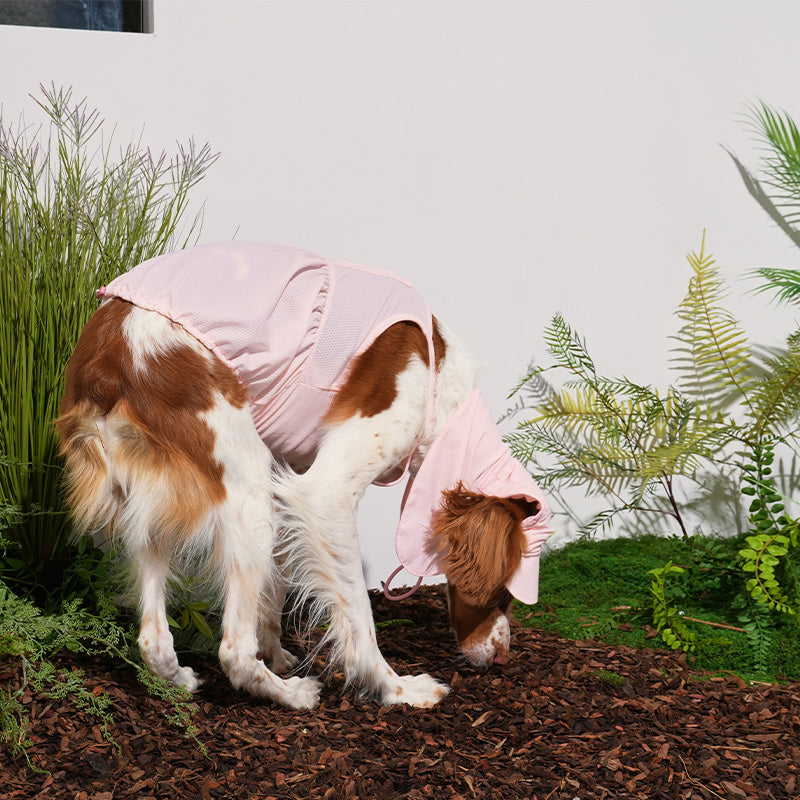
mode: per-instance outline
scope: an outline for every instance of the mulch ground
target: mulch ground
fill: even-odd
[[[514,626],[512,663],[480,673],[460,657],[449,630],[441,588],[425,588],[401,604],[373,597],[376,621],[409,618],[416,624],[385,627],[378,634],[384,655],[399,672],[429,672],[452,686],[451,694],[433,709],[385,708],[361,699],[335,675],[328,677],[320,706],[312,712],[292,712],[233,691],[215,663],[195,663],[206,681],[196,696],[196,719],[208,756],[166,719],[167,706],[146,694],[130,669],[109,662],[62,659],[59,666],[84,668],[91,685],[113,697],[115,747],[104,740],[96,722],[64,702],[25,697],[30,716],[31,762],[46,774],[33,773],[23,758],[0,753],[0,797],[12,800],[37,797],[100,800],[119,798],[381,798],[472,798],[572,800],[691,798],[800,799],[800,685],[749,685],[734,677],[708,677],[691,671],[680,655],[607,646],[596,641],[568,642],[552,634]],[[13,662],[0,662],[0,681],[19,686],[20,676]]]

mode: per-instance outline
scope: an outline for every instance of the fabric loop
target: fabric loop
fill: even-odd
[[[393,579],[405,568],[401,565],[394,570],[386,581],[382,583],[384,596],[391,601],[399,601],[407,599],[417,591],[422,583],[423,578],[419,577],[415,586],[404,593],[397,595],[390,594],[390,585]]]

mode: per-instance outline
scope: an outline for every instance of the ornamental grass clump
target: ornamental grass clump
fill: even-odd
[[[62,463],[58,457],[53,425],[62,391],[65,366],[82,328],[96,306],[95,289],[144,260],[193,241],[199,228],[200,213],[185,222],[190,190],[218,157],[206,145],[199,148],[191,141],[172,155],[155,156],[138,141],[117,148],[98,111],[90,108],[85,100],[74,101],[71,89],[50,87],[33,99],[44,118],[43,124],[11,123],[0,114],[0,410],[0,529],[9,545],[6,567],[32,571],[31,581],[48,582],[47,567],[55,567],[52,579],[60,579],[59,565],[68,550],[70,529],[61,494]]]
[[[85,536],[74,541],[61,491],[62,463],[58,455],[53,424],[62,395],[65,367],[83,326],[97,306],[95,289],[144,260],[194,242],[201,220],[200,211],[187,219],[190,192],[217,158],[207,145],[197,148],[193,142],[157,157],[136,141],[118,149],[99,114],[83,100],[74,102],[71,90],[49,87],[33,100],[44,117],[43,124],[9,123],[0,112],[0,479],[0,658],[18,659],[22,668],[22,684],[0,688],[0,746],[14,755],[27,754],[29,719],[22,697],[29,690],[49,699],[69,697],[75,707],[96,717],[106,738],[111,739],[111,700],[86,686],[81,672],[59,670],[50,660],[62,650],[121,659],[134,669],[150,694],[166,701],[170,719],[196,740],[190,698],[185,692],[151,675],[137,659],[135,637],[111,601],[110,554],[93,548]]]

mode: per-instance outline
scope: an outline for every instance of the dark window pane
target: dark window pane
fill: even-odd
[[[151,0],[0,0],[0,24],[109,31],[144,32],[152,32]]]

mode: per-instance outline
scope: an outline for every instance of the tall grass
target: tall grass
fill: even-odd
[[[71,89],[42,86],[34,102],[44,121],[32,126],[23,118],[15,125],[0,117],[0,413],[0,529],[20,560],[32,564],[59,561],[69,543],[69,524],[60,494],[62,465],[58,457],[53,425],[62,392],[65,366],[83,325],[96,307],[95,289],[145,259],[190,244],[199,232],[200,213],[185,221],[190,191],[218,157],[207,146],[178,145],[176,154],[155,156],[138,141],[117,148],[98,111],[89,107],[86,100],[74,101]]]

